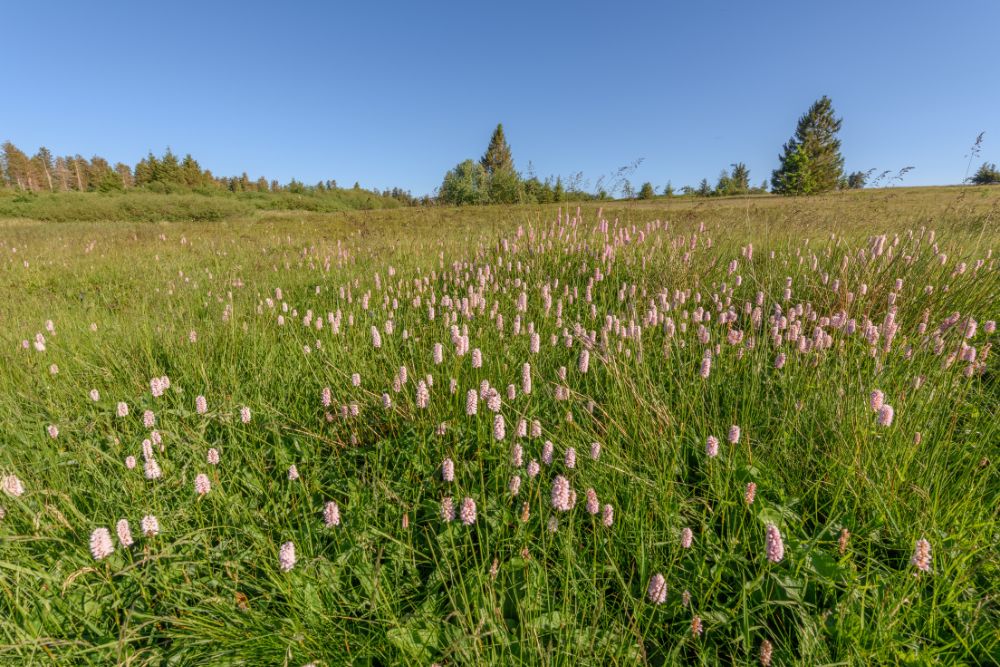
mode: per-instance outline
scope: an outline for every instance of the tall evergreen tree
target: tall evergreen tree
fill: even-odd
[[[503,129],[502,124],[498,124],[491,137],[489,145],[480,162],[488,174],[492,175],[495,172],[507,170],[514,171],[514,165],[510,148],[506,140]]]
[[[828,191],[836,188],[842,176],[844,160],[840,152],[840,142],[836,135],[841,128],[842,120],[835,117],[831,101],[826,95],[813,104],[799,120],[794,136],[784,145],[779,168],[772,173],[772,190],[777,193],[790,195],[809,194]]]
[[[741,162],[732,165],[732,170],[730,178],[730,194],[744,194],[750,191],[750,172],[746,164]]]

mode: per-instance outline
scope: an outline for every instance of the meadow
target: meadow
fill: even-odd
[[[525,206],[324,212],[223,207],[217,215],[136,216],[118,204],[99,213],[31,218],[31,210],[10,208],[0,228],[0,664],[124,665],[749,665],[996,664],[1000,657],[1000,476],[1000,388],[995,350],[1000,303],[1000,189],[967,187],[863,190],[808,198],[749,197]]]

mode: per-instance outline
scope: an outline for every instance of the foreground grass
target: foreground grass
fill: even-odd
[[[773,664],[988,664],[998,656],[998,391],[992,327],[1000,301],[996,263],[998,190],[968,188],[854,193],[810,200],[735,200],[584,209],[571,219],[554,208],[445,209],[318,214],[273,212],[207,224],[0,223],[0,422],[0,473],[20,478],[24,494],[2,494],[0,657],[4,662],[75,664],[749,664],[771,643]],[[136,544],[96,561],[88,549],[92,531],[127,518]],[[476,522],[442,521],[441,499],[476,500]],[[570,512],[553,507],[552,485],[561,474],[578,495]],[[474,416],[465,414],[469,389],[487,399],[484,380],[501,392],[498,414],[480,399]],[[151,452],[163,477],[145,479],[143,444],[154,429],[163,439]],[[883,427],[868,401],[876,389],[895,410],[891,424]],[[765,532],[772,523],[783,535],[783,559],[768,561]],[[652,604],[646,589],[656,573],[666,578],[666,603]],[[929,572],[910,563],[920,538],[932,545]],[[291,541],[298,560],[288,572],[279,567],[279,549]],[[322,509],[331,500],[340,506],[340,526],[326,527]],[[519,437],[520,420],[540,422],[541,437]],[[160,534],[142,536],[140,519],[156,515]],[[171,388],[154,398],[149,380],[168,375]],[[197,474],[208,475],[211,491],[195,494]],[[454,461],[455,481],[441,479],[444,459]],[[593,488],[601,507],[590,515],[585,490]],[[719,455],[706,455],[707,436],[720,439]],[[417,398],[421,380],[430,394],[426,408]],[[523,387],[523,364],[530,364],[531,392]],[[553,462],[544,464],[545,441],[553,443]],[[539,334],[540,351],[533,353],[529,327]]]

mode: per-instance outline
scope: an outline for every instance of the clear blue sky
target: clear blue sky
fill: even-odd
[[[31,152],[43,143],[57,154],[80,153],[133,164],[149,150],[191,153],[217,175],[248,174],[311,183],[324,178],[378,188],[400,186],[419,194],[434,191],[446,170],[465,158],[479,158],[497,121],[503,122],[519,170],[532,162],[539,176],[583,171],[590,182],[637,158],[646,158],[632,180],[694,185],[738,160],[748,163],[754,185],[768,177],[799,115],[819,96],[829,94],[844,122],[841,134],[847,170],[915,168],[906,184],[958,183],[965,175],[969,145],[980,131],[987,131],[982,158],[1000,163],[1000,4],[997,0],[937,1],[840,1],[534,2],[147,2],[7,2],[3,9],[5,99],[0,104],[0,136]]]

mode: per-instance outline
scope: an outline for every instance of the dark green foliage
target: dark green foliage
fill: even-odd
[[[644,182],[639,190],[638,197],[639,199],[648,200],[652,200],[655,194],[653,186],[650,182]]]
[[[514,165],[510,148],[506,140],[503,130],[502,124],[498,124],[492,135],[487,149],[480,161],[480,163],[487,173],[491,175],[500,171],[514,171]]]
[[[1000,171],[995,163],[990,163],[984,162],[973,176],[968,179],[969,182],[977,185],[1000,184]]]
[[[707,179],[703,179],[700,183],[696,191],[695,191],[697,195],[705,197],[710,196],[713,192],[710,184]]]
[[[732,165],[732,170],[730,178],[730,182],[731,194],[746,194],[750,189],[750,171],[744,163],[740,162]]]
[[[843,189],[864,189],[868,176],[867,172],[855,171],[848,174],[844,180]]]
[[[779,168],[772,173],[772,188],[775,193],[790,195],[807,195],[834,190],[840,181],[843,170],[843,158],[840,153],[840,141],[835,137],[841,128],[842,120],[835,117],[831,100],[824,95],[799,119],[794,136],[784,145]]]

